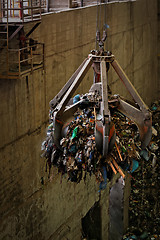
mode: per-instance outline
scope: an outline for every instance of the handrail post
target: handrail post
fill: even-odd
[[[33,21],[33,11],[32,4],[33,6],[32,1],[32,0],[31,1],[31,18]]]
[[[19,75],[20,77],[21,68],[21,64],[20,53],[21,49],[19,49],[18,52],[18,57],[19,69]]]
[[[8,20],[9,20],[8,17],[9,18],[8,14],[9,16],[8,7],[8,0],[7,2],[7,76],[9,72],[9,58],[8,53],[9,55],[8,51],[9,47],[8,45],[9,33],[9,28],[8,23],[9,25]]]
[[[27,1],[28,5],[28,16],[30,12],[29,9],[29,0]]]
[[[14,13],[15,13],[14,10],[15,12],[14,7],[14,0],[12,0],[13,12],[13,17],[15,16]]]
[[[12,17],[12,9],[11,11],[12,7],[12,4],[11,0],[10,1],[10,17]]]
[[[39,0],[40,13],[40,20],[41,18],[41,0]]]
[[[22,2],[22,22],[24,22],[24,17],[23,4],[23,0],[21,0]]]
[[[23,9],[23,0],[20,0],[20,18],[22,21],[23,22],[24,22],[24,18]]]
[[[5,1],[3,0],[2,3],[2,17],[5,17],[6,13],[5,12]]]
[[[72,8],[72,0],[68,0],[68,7],[71,8]]]
[[[44,55],[44,43],[42,44],[43,48],[43,71],[44,69],[44,58],[45,60]]]
[[[31,51],[31,70],[33,73],[33,60],[32,51],[32,47],[30,47]]]

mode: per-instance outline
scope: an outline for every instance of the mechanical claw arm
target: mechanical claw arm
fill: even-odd
[[[142,142],[142,148],[145,148],[149,143],[151,139],[152,133],[152,118],[148,108],[141,98],[140,96],[126,75],[116,60],[114,60],[111,64],[114,69],[130,94],[132,97],[134,101],[138,106],[136,107],[126,102],[119,97],[118,99],[119,103],[118,110],[127,116],[127,117],[132,119],[137,125],[139,129],[141,142]]]
[[[102,154],[106,159],[110,146],[109,148],[110,139],[112,139],[112,146],[115,139],[112,135],[115,135],[114,131],[111,131],[111,119],[110,115],[109,106],[107,84],[106,63],[110,64],[114,69],[129,92],[137,105],[135,106],[123,100],[118,96],[116,100],[117,104],[117,109],[128,117],[132,119],[138,126],[142,143],[142,148],[145,148],[149,143],[152,135],[151,128],[152,122],[150,113],[147,107],[121,68],[118,63],[114,58],[114,56],[105,52],[99,54],[94,51],[88,57],[80,66],[65,85],[50,103],[50,107],[54,112],[53,122],[54,128],[54,141],[57,146],[60,147],[60,141],[62,137],[62,129],[66,122],[70,120],[73,115],[82,101],[77,102],[79,103],[67,105],[71,98],[93,63],[100,64],[101,83],[96,84],[96,83],[92,85],[91,89],[95,89],[100,86],[101,91],[102,101],[100,105],[100,113],[102,117],[101,123],[96,123],[102,131],[102,139],[101,144],[99,142],[99,138],[96,138],[96,144],[98,145],[102,145]]]

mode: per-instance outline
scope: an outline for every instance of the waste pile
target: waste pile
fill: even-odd
[[[130,198],[129,219],[129,227],[126,234],[122,238],[126,240],[137,239],[156,240],[160,240],[160,101],[155,101],[151,106],[153,125],[152,131],[153,135],[152,134],[152,139],[149,146],[144,150],[140,152],[141,160],[140,160],[138,169],[133,173],[131,175],[131,194]]]
[[[52,166],[56,166],[59,173],[68,175],[68,180],[74,182],[79,183],[82,179],[85,180],[87,175],[95,175],[97,183],[99,183],[99,190],[106,189],[107,181],[111,179],[113,175],[119,172],[122,177],[125,178],[125,171],[129,172],[131,177],[131,190],[129,214],[130,218],[129,227],[122,240],[143,239],[160,240],[160,154],[160,101],[154,102],[151,107],[153,128],[152,126],[152,138],[149,146],[144,149],[141,149],[141,143],[138,129],[135,123],[117,110],[116,106],[112,106],[112,97],[109,97],[109,107],[111,115],[111,122],[115,125],[116,133],[116,138],[114,146],[105,160],[102,156],[102,153],[96,148],[95,133],[95,125],[99,115],[98,108],[95,108],[95,105],[87,105],[82,108],[78,107],[77,111],[75,112],[73,120],[68,123],[65,136],[60,141],[60,147],[57,147],[54,142],[53,110],[50,110],[49,117],[49,123],[46,140],[42,144],[41,148],[43,151],[42,157],[46,158],[46,171],[48,171],[48,177],[50,177],[50,171]],[[73,100],[80,101],[85,97],[85,101],[90,98],[89,94],[75,96]],[[41,184],[45,184],[43,180]],[[100,98],[96,101],[99,102]]]
[[[95,126],[98,116],[98,110],[91,105],[86,105],[84,109],[78,108],[74,115],[74,119],[69,123],[65,137],[61,138],[59,149],[54,143],[54,138],[53,133],[54,129],[53,122],[53,112],[51,109],[49,114],[50,122],[47,131],[47,138],[42,144],[43,156],[46,160],[46,166],[48,166],[48,172],[50,177],[50,171],[52,166],[56,166],[59,173],[66,174],[68,175],[68,180],[79,183],[83,178],[85,181],[87,173],[96,175],[96,181],[100,184],[99,188],[101,190],[105,188],[107,183],[107,179],[111,179],[112,175],[118,172],[125,179],[125,175],[124,171],[134,172],[139,167],[139,163],[141,159],[140,153],[141,149],[141,143],[139,139],[139,132],[137,127],[134,122],[118,111],[114,105],[109,104],[111,115],[111,122],[115,125],[116,133],[116,139],[114,147],[109,153],[106,160],[103,158],[101,152],[97,149],[95,139]],[[90,94],[81,95],[75,96],[74,100],[78,98],[78,101],[84,98],[86,100],[94,96]]]

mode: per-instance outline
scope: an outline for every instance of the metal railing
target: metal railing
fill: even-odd
[[[127,1],[135,1],[133,0],[97,0],[99,1],[95,0],[60,0],[62,1],[56,0],[51,0],[47,3],[49,4],[48,9],[55,11],[57,8],[57,10],[60,9],[64,9],[78,7],[83,7],[93,5],[97,5],[98,2],[98,4],[103,3],[120,2]]]
[[[44,10],[46,7],[46,0],[5,0],[1,0],[1,11],[0,22],[15,22],[13,21],[19,22],[23,22],[31,20],[32,21],[35,19],[41,19],[41,14]]]
[[[0,78],[12,78],[10,79],[18,78],[23,75],[29,73],[31,73],[36,70],[42,68],[40,69],[44,69],[44,44],[42,43],[37,43],[37,44],[30,46],[25,47],[20,49],[8,49],[8,57],[7,55],[8,61],[5,62],[5,58],[4,60],[0,66]],[[4,62],[6,63],[4,68]]]

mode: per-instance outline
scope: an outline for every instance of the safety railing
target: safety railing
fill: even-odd
[[[0,78],[12,78],[10,79],[18,78],[23,75],[30,73],[38,69],[44,69],[44,44],[42,43],[37,43],[37,44],[30,46],[25,47],[20,49],[8,49],[8,55],[6,61],[4,58],[4,60],[0,66]],[[4,63],[5,61],[5,65]]]
[[[31,21],[41,19],[41,14],[44,10],[46,7],[46,0],[1,0],[1,11],[0,22],[25,22],[31,20]]]
[[[102,3],[102,4],[105,3],[117,2],[130,1],[136,1],[134,0],[62,0],[64,1],[56,0],[51,0],[47,2],[47,7],[48,11],[55,11],[53,12],[59,11],[70,8],[83,7],[94,5],[98,5]]]

